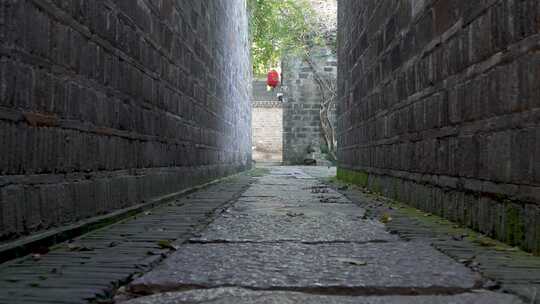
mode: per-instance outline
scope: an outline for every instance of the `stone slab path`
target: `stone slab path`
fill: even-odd
[[[55,247],[45,254],[28,256],[5,263],[0,264],[0,304],[86,303],[90,302],[109,303],[116,288],[130,281],[134,275],[148,271],[173,251],[176,245],[184,242],[209,223],[211,216],[228,202],[241,194],[252,180],[250,176],[244,174],[223,181],[119,223],[101,229]]]
[[[518,249],[496,241],[466,228],[432,214],[425,213],[412,207],[408,206],[366,191],[357,187],[345,185],[336,181],[332,181],[331,186],[361,207],[366,209],[366,218],[378,219],[384,216],[390,216],[392,220],[385,224],[388,230],[406,240],[428,243],[445,254],[475,270],[482,274],[484,278],[491,280],[491,286],[501,292],[514,294],[522,298],[525,303],[540,304],[540,257],[534,256]]]
[[[270,173],[258,178],[242,195],[217,215],[214,221],[151,271],[131,282],[126,288],[126,294],[137,297],[124,302],[130,304],[155,303],[373,303],[524,303],[514,296],[482,290],[485,281],[476,273],[438,251],[423,241],[406,241],[386,231],[383,224],[365,216],[365,210],[350,201],[344,196],[324,185],[308,171],[293,167],[272,167]],[[122,295],[116,299],[122,302]]]

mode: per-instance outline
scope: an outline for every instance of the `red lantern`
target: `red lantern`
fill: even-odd
[[[271,70],[268,74],[267,81],[267,85],[273,88],[277,87],[279,83],[279,73],[275,70]]]

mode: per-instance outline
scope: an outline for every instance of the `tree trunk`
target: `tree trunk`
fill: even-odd
[[[334,125],[333,127],[329,117],[329,113],[336,99],[336,87],[333,79],[329,79],[321,76],[310,56],[309,52],[305,56],[305,60],[308,64],[313,72],[314,78],[319,89],[322,100],[321,102],[320,117],[322,134],[328,148],[328,152],[334,160],[337,160],[336,150],[337,144]]]

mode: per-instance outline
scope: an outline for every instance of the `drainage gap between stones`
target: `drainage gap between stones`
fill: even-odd
[[[335,286],[292,287],[282,286],[278,287],[258,288],[249,286],[223,285],[209,286],[192,284],[178,285],[141,285],[131,286],[125,290],[123,296],[128,295],[128,299],[170,292],[183,292],[201,290],[210,290],[222,288],[235,288],[261,292],[294,292],[314,295],[335,296],[417,296],[442,295],[445,296],[461,294],[471,292],[478,289],[476,288],[471,289],[450,287],[434,286],[418,288],[412,287],[357,287]],[[122,297],[121,300],[127,299]]]
[[[360,245],[365,244],[389,243],[393,242],[402,241],[404,240],[397,240],[393,241],[387,240],[380,240],[358,241],[337,240],[325,241],[313,241],[291,240],[264,240],[260,241],[248,240],[231,240],[219,239],[213,240],[195,239],[191,239],[186,242],[188,244],[278,244],[293,243],[309,245],[315,245],[338,244],[356,244]]]

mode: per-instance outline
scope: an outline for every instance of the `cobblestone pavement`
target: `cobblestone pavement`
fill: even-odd
[[[174,251],[177,245],[185,241],[198,231],[207,225],[215,210],[219,210],[222,206],[242,193],[252,179],[247,173],[223,181],[124,221],[83,236],[55,247],[45,254],[28,256],[0,265],[0,304],[41,303],[69,303],[108,302],[117,287],[130,281],[133,276],[149,270],[169,254]]]
[[[271,167],[270,173],[260,177],[245,192],[218,215],[216,219],[151,271],[135,279],[116,296],[117,301],[131,304],[154,303],[367,303],[524,303],[516,296],[485,290],[489,283],[477,273],[440,252],[421,239],[406,240],[388,232],[382,223],[366,215],[366,210],[316,179],[333,170],[320,171],[311,168]]]

